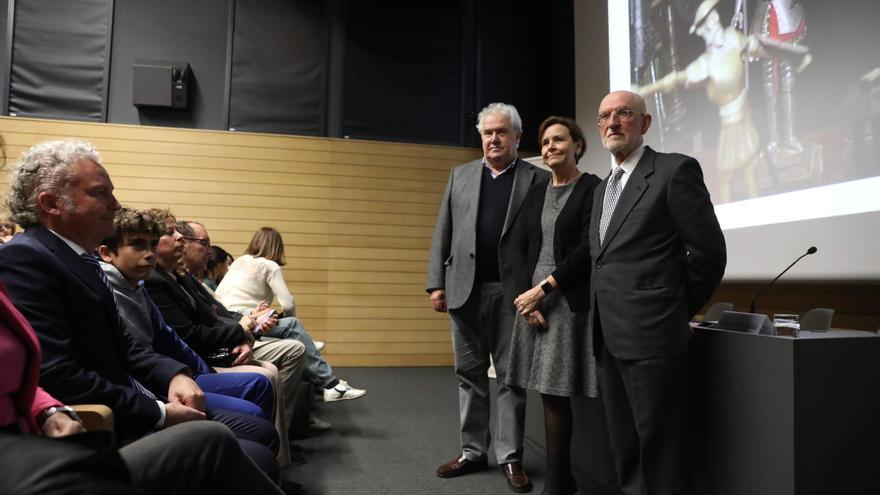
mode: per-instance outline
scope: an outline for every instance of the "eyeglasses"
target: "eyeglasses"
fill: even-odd
[[[607,126],[611,121],[615,114],[621,122],[629,122],[633,120],[636,115],[645,115],[644,113],[635,111],[628,108],[621,108],[616,110],[603,112],[597,116],[597,121],[600,126]]]
[[[197,242],[205,247],[210,247],[211,243],[210,239],[206,238],[186,237],[183,238],[187,241]]]

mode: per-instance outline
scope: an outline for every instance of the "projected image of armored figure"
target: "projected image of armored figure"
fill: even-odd
[[[795,83],[795,69],[790,61],[771,57],[760,61],[763,79],[763,91],[766,101],[768,132],[767,152],[772,155],[782,149],[794,153],[803,153],[803,147],[794,134],[794,118],[793,91]],[[781,44],[798,45],[805,39],[807,27],[803,5],[795,0],[766,0],[758,3],[751,28],[753,33],[762,39],[769,39]]]
[[[690,33],[702,38],[705,43],[706,50],[683,70],[670,73],[654,83],[635,88],[643,97],[658,92],[668,92],[678,87],[691,88],[705,84],[707,97],[718,109],[721,127],[718,144],[716,165],[718,174],[717,188],[719,203],[730,202],[732,182],[736,176],[741,176],[744,181],[746,194],[749,198],[758,196],[757,167],[760,150],[760,139],[750,114],[747,83],[747,63],[749,59],[781,58],[791,61],[800,58],[801,62],[797,70],[802,70],[811,59],[805,46],[791,47],[752,35],[747,36],[733,26],[723,27],[717,8],[719,0],[705,0],[697,7]]]
[[[758,133],[751,118],[746,85],[746,58],[757,53],[759,45],[756,38],[748,37],[734,28],[722,26],[716,7],[719,0],[705,0],[698,6],[690,32],[704,39],[706,51],[681,71],[671,73],[654,83],[636,89],[644,96],[659,92],[668,92],[677,87],[689,88],[705,83],[708,99],[718,107],[721,126],[717,154],[718,186],[720,203],[729,202],[731,185],[734,174],[741,173],[745,181],[746,190],[748,197],[755,197],[758,193],[756,170],[760,144]]]

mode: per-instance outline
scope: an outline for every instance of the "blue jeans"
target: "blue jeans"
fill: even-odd
[[[303,371],[303,377],[314,385],[323,388],[336,379],[329,364],[325,361],[316,347],[312,338],[296,317],[283,317],[278,320],[278,324],[263,334],[277,338],[297,340],[304,344],[306,359]]]
[[[271,382],[268,378],[258,373],[237,372],[235,373],[216,373],[197,375],[194,379],[206,394],[206,405],[212,408],[231,411],[258,416],[264,419],[272,420],[274,409],[274,393]]]

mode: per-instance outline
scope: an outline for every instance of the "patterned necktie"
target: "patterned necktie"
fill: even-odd
[[[113,299],[118,327],[121,331],[125,331],[125,325],[124,321],[119,313],[118,307],[119,307],[111,282],[101,267],[100,263],[96,257],[87,252],[80,255],[80,258],[88,264],[95,272],[99,278],[109,291]],[[156,396],[129,373],[128,378],[131,386],[147,397],[156,400]]]
[[[621,179],[624,171],[621,166],[616,166],[613,171],[613,175],[609,180],[607,184],[600,221],[599,234],[600,246],[604,243],[605,234],[609,224],[621,192]]]

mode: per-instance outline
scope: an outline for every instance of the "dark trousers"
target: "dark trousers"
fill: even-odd
[[[129,471],[116,449],[113,435],[108,432],[92,432],[59,439],[51,439],[19,433],[0,432],[0,493],[9,494],[121,494],[140,493],[133,488]]]
[[[276,458],[279,446],[278,436],[273,424],[262,418],[237,412],[207,409],[207,418],[223,424],[231,430],[236,437],[241,448],[270,479],[278,481],[280,474],[279,468]]]
[[[625,360],[614,358],[603,344],[598,363],[598,379],[605,409],[611,448],[620,485],[625,495],[655,495],[690,494],[690,485],[685,463],[686,456],[685,383],[686,356],[651,359]]]

